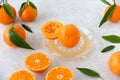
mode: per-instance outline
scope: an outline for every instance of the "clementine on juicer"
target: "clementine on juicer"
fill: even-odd
[[[62,28],[60,29],[57,35],[58,39],[58,40],[61,44],[62,45],[65,47],[70,48],[72,48],[78,44],[80,40],[81,34],[80,36],[80,32],[76,26],[72,24],[68,24],[66,25]]]

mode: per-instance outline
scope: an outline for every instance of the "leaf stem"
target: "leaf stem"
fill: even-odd
[[[8,4],[7,0],[5,0],[5,3]]]
[[[0,5],[3,1],[4,0],[1,0],[0,3]]]
[[[113,6],[106,0],[100,0],[105,4],[106,4],[110,6]]]
[[[29,4],[29,0],[27,0],[28,5]]]
[[[3,2],[4,5],[4,0],[2,0]]]
[[[117,1],[113,0],[115,6],[116,3],[116,2]]]

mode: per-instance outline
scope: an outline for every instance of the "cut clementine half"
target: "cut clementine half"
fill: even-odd
[[[20,70],[15,72],[9,77],[9,80],[36,80],[34,76],[32,76],[34,75],[29,72],[25,70]]]
[[[62,29],[61,27],[61,31],[60,29],[58,33],[57,37],[58,35],[58,40],[63,46],[68,48],[72,48],[78,44],[80,40],[80,36],[81,38],[80,33],[80,32],[76,26],[72,24],[67,24],[69,25],[65,25]]]
[[[40,53],[36,53],[28,55],[25,59],[25,66],[29,69],[36,72],[40,72],[45,70],[49,67],[50,63],[50,60],[46,54]]]
[[[62,23],[61,23],[57,21],[52,21],[45,23],[42,27],[42,32],[45,37],[51,40],[53,40],[57,38],[57,34],[61,27],[62,28],[63,27]]]
[[[46,80],[73,80],[73,72],[69,69],[65,67],[61,66],[60,66],[53,68],[48,72],[46,76]]]

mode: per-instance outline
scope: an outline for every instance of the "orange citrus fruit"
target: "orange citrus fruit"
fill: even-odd
[[[77,45],[80,39],[80,32],[76,26],[72,24],[67,24],[69,25],[65,25],[62,29],[61,27],[61,31],[60,29],[57,36],[58,36],[58,41],[64,46],[68,48],[72,48],[76,45]]]
[[[35,20],[37,16],[37,9],[32,7],[31,5],[27,4],[25,7],[25,8],[21,14],[20,16],[20,10],[19,12],[19,16],[23,21],[30,22]]]
[[[3,36],[4,42],[8,45],[13,47],[17,47],[10,41],[9,36],[9,32],[12,27],[13,27],[15,32],[23,39],[25,40],[26,38],[26,33],[24,29],[20,26],[19,25],[15,25],[13,26],[8,26],[5,30]]]
[[[114,11],[109,20],[111,22],[116,22],[120,21],[120,6],[118,5],[116,5],[116,7]],[[110,7],[111,6],[107,6],[106,10],[105,8],[105,14],[107,12]]]
[[[34,76],[32,76],[34,75],[29,72],[25,70],[20,70],[15,72],[9,77],[9,80],[36,80]]]
[[[110,57],[108,62],[109,68],[111,71],[113,73],[120,76],[120,51],[113,53]]]
[[[65,67],[61,66],[60,66],[53,68],[48,72],[46,76],[46,80],[73,80],[74,74],[73,76],[73,72],[69,69]]]
[[[35,54],[31,54],[27,56],[24,62],[25,62],[25,66],[29,69],[36,72],[41,72],[45,70],[49,67],[50,63],[50,60],[46,54],[40,53],[33,53]]]
[[[61,23],[57,21],[51,21],[49,22],[48,22],[42,26],[42,32],[45,37],[51,40],[53,40],[57,38],[57,34],[61,27],[62,28],[63,27],[62,23]]]
[[[14,21],[7,13],[3,7],[4,6],[0,7],[0,23],[3,24],[8,24],[14,22]],[[12,13],[16,19],[16,11],[14,7],[10,5],[9,6],[9,7],[12,12]]]

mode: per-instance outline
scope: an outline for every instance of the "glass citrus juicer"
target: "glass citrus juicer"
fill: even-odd
[[[91,32],[85,28],[79,27],[74,26],[76,25],[70,24],[66,25],[61,28],[62,27],[58,27],[63,25],[59,22],[53,21],[49,22],[47,22],[47,23],[43,25],[42,30],[42,32],[45,37],[44,42],[45,42],[45,46],[49,49],[47,50],[53,51],[51,52],[58,56],[69,57],[69,58],[74,57],[79,57],[85,55],[85,54],[90,52],[90,51],[93,47],[94,42],[93,40],[93,36]],[[48,34],[53,35],[50,32],[56,33],[56,37],[52,38],[54,37],[50,38],[52,37],[47,37],[47,35]],[[56,31],[56,32],[53,31],[57,30]],[[46,34],[45,32],[47,32],[47,34]],[[56,27],[57,25],[57,29]]]

